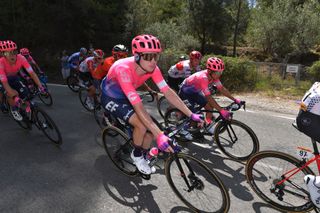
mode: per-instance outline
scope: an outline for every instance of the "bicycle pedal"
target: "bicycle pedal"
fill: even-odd
[[[140,172],[139,172],[141,177],[146,180],[150,180],[151,179],[151,175],[147,175]]]

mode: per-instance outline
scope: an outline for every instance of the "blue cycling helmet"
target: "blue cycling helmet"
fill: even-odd
[[[87,49],[85,47],[81,47],[83,48],[80,48],[80,52],[81,54],[86,55],[87,53]]]

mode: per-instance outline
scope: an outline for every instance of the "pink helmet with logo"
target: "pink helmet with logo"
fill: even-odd
[[[2,41],[1,45],[0,46],[0,51],[12,51],[17,49],[17,45],[12,41],[8,40],[6,41]]]
[[[198,51],[194,51],[190,52],[189,56],[190,60],[195,59],[199,59],[199,61],[202,57],[202,54]]]
[[[20,50],[20,54],[26,56],[24,55],[29,55],[30,53],[29,49],[27,48],[23,48],[21,49]]]
[[[215,71],[222,72],[224,69],[224,61],[223,63],[222,59],[215,57],[212,57],[208,58],[206,65],[206,68],[210,71]]]
[[[138,53],[150,52],[151,53],[158,53],[162,52],[161,44],[160,42],[155,36],[143,34],[144,35],[139,35],[135,37],[132,41],[132,52],[133,54]]]

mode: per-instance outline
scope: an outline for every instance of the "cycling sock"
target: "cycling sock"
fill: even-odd
[[[142,147],[137,147],[137,145],[134,149],[134,152],[133,153],[135,157],[139,157],[142,156],[143,152],[143,151]]]

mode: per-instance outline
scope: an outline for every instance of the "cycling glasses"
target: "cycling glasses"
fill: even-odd
[[[222,71],[215,71],[208,69],[208,70],[210,74],[214,74],[219,76],[222,75]]]
[[[4,56],[8,56],[17,55],[18,54],[18,50],[15,50],[11,51],[4,51],[3,54]]]
[[[142,56],[143,60],[148,61],[152,61],[153,58],[156,62],[157,61],[160,59],[160,54],[158,53],[144,53],[146,54],[141,54],[141,58]]]
[[[126,53],[114,53],[115,56],[119,59],[128,57],[128,54]]]

